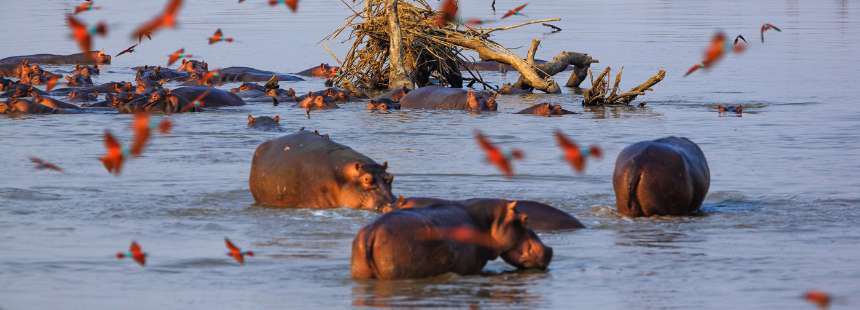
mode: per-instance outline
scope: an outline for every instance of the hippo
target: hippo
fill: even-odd
[[[373,279],[388,280],[430,277],[450,272],[462,275],[479,274],[488,261],[501,257],[506,262],[520,269],[536,269],[545,270],[550,264],[553,254],[552,248],[545,245],[533,231],[527,227],[527,216],[517,210],[517,202],[512,202],[491,208],[450,203],[441,203],[422,208],[404,209],[386,213],[361,229],[354,238],[351,257],[351,276],[356,279]],[[470,233],[476,237],[470,240]]]
[[[466,110],[471,112],[492,111],[496,111],[498,107],[495,100],[497,94],[491,94],[487,92],[475,92],[471,90],[448,88],[437,86],[429,86],[415,89],[411,91],[399,101],[403,108],[418,109]]]
[[[257,147],[253,157],[249,181],[251,192],[257,204],[280,207],[317,208],[328,208],[343,207],[359,209],[378,210],[391,207],[394,198],[391,192],[393,180],[393,176],[387,172],[387,162],[380,164],[348,147],[334,142],[327,135],[301,130],[296,133],[267,141]]]
[[[616,196],[616,206],[619,213],[631,217],[662,215],[690,215],[698,211],[708,191],[710,181],[709,168],[703,152],[695,143],[686,138],[680,138],[672,136],[651,141],[638,142],[623,149],[617,158],[613,176],[613,185]]]
[[[172,90],[172,94],[180,97],[186,101],[191,102],[193,101],[205,92],[209,92],[202,99],[203,103],[205,107],[209,107],[242,106],[246,103],[238,96],[230,92],[215,88],[203,86],[188,86],[186,87],[180,87]]]
[[[309,97],[314,97],[319,96],[323,97],[326,102],[333,102],[342,103],[350,101],[350,96],[349,92],[343,89],[335,88],[327,88],[319,91],[308,92],[310,93],[298,97],[294,100],[299,102],[303,101]]]
[[[717,109],[720,115],[722,115],[726,113],[734,113],[738,116],[742,116],[743,112],[743,108],[744,109],[742,105],[731,106],[717,105]]]
[[[543,116],[549,117],[550,116],[559,116],[567,114],[577,114],[576,112],[570,111],[562,108],[561,104],[539,103],[515,113],[516,114],[527,114]]]
[[[340,68],[341,67],[331,66],[326,63],[322,63],[318,66],[315,66],[299,72],[295,73],[297,75],[312,77],[328,78],[332,78],[336,76]]]
[[[514,70],[512,66],[494,61],[476,61],[465,63],[462,67],[461,65],[461,70],[482,71],[493,71],[506,72],[512,70]],[[542,64],[548,62],[545,60],[535,59],[535,64]],[[569,70],[574,67],[569,65],[565,70]]]
[[[49,114],[62,113],[62,110],[49,107],[29,100],[16,98],[10,98],[4,103],[0,103],[0,113],[13,114]]]
[[[274,75],[280,81],[303,81],[304,79],[296,76],[285,74],[275,73],[275,72],[246,67],[229,67],[220,70],[221,80],[224,82],[262,82],[267,81]]]
[[[387,98],[382,98],[378,99],[373,99],[368,102],[367,106],[367,110],[374,111],[381,111],[383,112],[391,110],[397,110],[401,109],[401,105],[399,103]]]
[[[301,97],[303,98],[293,107],[298,107],[304,109],[308,111],[313,110],[320,110],[337,109],[340,107],[331,100],[326,100],[328,97],[311,93],[307,95]]]
[[[512,95],[529,94],[533,93],[529,90],[523,89],[517,87],[513,87],[513,85],[509,83],[505,83],[500,87],[499,92],[500,94],[507,95]]]
[[[280,119],[279,115],[273,116],[275,117],[262,116],[254,118],[250,113],[248,116],[248,128],[273,131],[275,130],[279,131],[281,128],[279,123]]]
[[[168,81],[177,80],[182,81],[187,80],[190,76],[188,73],[168,68],[157,66],[144,66],[140,67],[132,67],[136,72],[135,81],[152,82],[159,82],[163,80]]]
[[[88,51],[89,56],[83,53],[79,53],[68,55],[40,54],[8,57],[0,60],[0,64],[7,64],[11,63],[15,64],[19,63],[25,59],[32,63],[57,65],[70,64],[87,64],[91,65],[98,64],[111,64],[111,56],[101,51]]]
[[[15,77],[17,76],[16,71],[17,65],[12,63],[4,64],[5,63],[0,63],[0,77]]]
[[[517,200],[517,210],[522,213],[526,214],[529,218],[528,227],[533,230],[547,232],[551,231],[581,229],[586,227],[572,215],[549,205],[534,201],[526,200]],[[510,200],[491,198],[473,198],[456,201],[445,200],[437,198],[413,197],[406,199],[402,198],[398,200],[397,205],[392,209],[397,209],[420,208],[439,203],[456,203],[468,206],[491,208],[511,202]]]
[[[33,94],[33,101],[50,108],[61,110],[65,110],[78,111],[82,109],[78,106],[70,103],[63,102],[49,97],[44,97],[38,94]]]
[[[66,97],[73,102],[81,102],[94,101],[98,100],[99,93],[95,91],[91,91],[80,89],[76,89],[69,92]]]
[[[4,92],[0,96],[1,97],[29,97],[35,94],[42,95],[47,95],[47,93],[37,88],[30,85],[26,85],[19,82],[13,82],[4,87]]]

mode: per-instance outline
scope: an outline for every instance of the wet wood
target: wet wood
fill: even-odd
[[[402,46],[402,37],[398,13],[398,0],[387,0],[386,7],[388,19],[389,37],[389,81],[388,85],[390,89],[394,89],[403,87],[412,88],[412,82],[403,63]]]

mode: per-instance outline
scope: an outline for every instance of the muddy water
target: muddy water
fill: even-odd
[[[860,193],[860,138],[859,87],[860,17],[857,4],[846,1],[589,1],[532,1],[524,12],[532,18],[561,16],[562,33],[547,36],[539,25],[501,34],[498,41],[512,47],[526,46],[532,37],[544,39],[538,58],[550,58],[561,49],[587,52],[616,69],[624,65],[624,86],[637,83],[663,67],[670,73],[644,100],[647,108],[583,110],[575,94],[502,97],[500,112],[475,115],[453,112],[400,111],[388,114],[367,113],[361,103],[343,105],[343,109],[313,114],[309,121],[299,109],[256,102],[239,108],[175,116],[175,133],[154,139],[144,157],[128,163],[121,177],[110,177],[96,160],[102,153],[101,133],[107,127],[127,141],[130,116],[107,113],[0,118],[0,294],[0,309],[68,308],[73,309],[214,308],[251,309],[292,308],[345,308],[359,306],[482,307],[617,309],[811,309],[799,296],[812,287],[837,295],[833,309],[860,308]],[[378,160],[387,160],[396,176],[395,194],[463,198],[479,196],[542,200],[578,216],[590,229],[540,235],[556,252],[548,273],[508,273],[512,268],[495,261],[486,268],[494,276],[448,276],[416,281],[360,282],[349,279],[350,243],[355,232],[376,214],[347,210],[286,210],[255,207],[246,182],[253,150],[259,143],[284,133],[248,130],[244,120],[249,115],[280,115],[286,133],[301,127],[316,129]],[[342,21],[348,10],[337,0],[303,0],[299,15],[252,0],[240,5],[226,1],[189,1],[180,17],[181,29],[162,33],[141,45],[137,53],[116,59],[97,81],[132,80],[132,65],[163,64],[168,53],[182,47],[208,61],[212,68],[241,65],[292,73],[332,59],[316,43]],[[699,143],[708,158],[713,179],[702,217],[625,220],[612,214],[611,171],[618,151],[630,143],[669,135],[686,136]],[[0,56],[75,52],[61,17],[75,1],[3,1],[0,22],[7,30],[0,41]],[[112,36],[95,44],[113,54],[131,44],[127,33],[162,7],[162,1],[103,1],[104,10],[84,14],[86,21],[108,20]],[[752,46],[746,54],[729,57],[712,72],[681,78],[716,29],[745,34]],[[470,133],[481,128],[504,147],[523,147],[528,158],[515,166],[519,176],[508,181],[483,162]],[[586,175],[576,175],[561,161],[550,132],[560,128],[583,143],[599,143],[608,154],[604,161],[590,162]],[[510,114],[532,103],[551,101],[583,114],[551,119]],[[134,238],[151,254],[146,269],[112,257]],[[223,236],[259,253],[241,268],[224,257]],[[33,154],[62,165],[67,173],[34,172],[26,159]],[[465,16],[490,17],[488,1],[462,1]],[[718,117],[714,104],[743,104],[748,112],[742,117]],[[208,47],[204,39],[219,27],[239,42]],[[763,21],[782,26],[783,33],[768,33],[765,46],[759,42],[757,29]],[[319,79],[285,85],[301,92],[323,88]],[[491,82],[514,81],[514,75],[489,74]],[[499,11],[518,3],[498,0]],[[328,44],[342,56],[345,45]]]

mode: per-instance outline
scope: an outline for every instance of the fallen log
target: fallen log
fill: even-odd
[[[665,77],[666,71],[661,69],[647,80],[625,92],[619,93],[620,85],[623,69],[619,71],[615,78],[612,88],[609,87],[610,83],[611,68],[607,66],[596,79],[591,79],[591,83],[592,87],[583,91],[583,106],[590,106],[619,105],[628,105],[640,95],[644,95],[646,91],[653,90],[652,87],[661,81]],[[591,76],[591,71],[589,70],[587,75]]]

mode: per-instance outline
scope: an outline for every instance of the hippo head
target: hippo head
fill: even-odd
[[[550,263],[553,253],[552,248],[544,245],[538,237],[527,225],[527,215],[519,212],[516,208],[517,201],[511,201],[502,206],[494,208],[494,220],[490,228],[490,235],[496,245],[496,250],[500,252],[500,256],[508,263],[519,268],[527,268],[546,269]]]
[[[492,111],[497,111],[496,94],[491,95],[488,97],[480,96],[476,95],[473,90],[468,90],[467,95],[467,102],[468,108],[471,112]]]
[[[347,164],[342,168],[341,175],[342,181],[340,191],[340,204],[346,207],[362,209],[383,210],[389,209],[394,201],[394,197],[391,191],[394,177],[390,174],[386,172],[388,164],[385,162],[381,165],[374,163],[351,162]]]
[[[95,58],[96,64],[110,64],[111,62],[111,56],[107,54],[102,51],[98,51],[96,52],[95,53]]]

